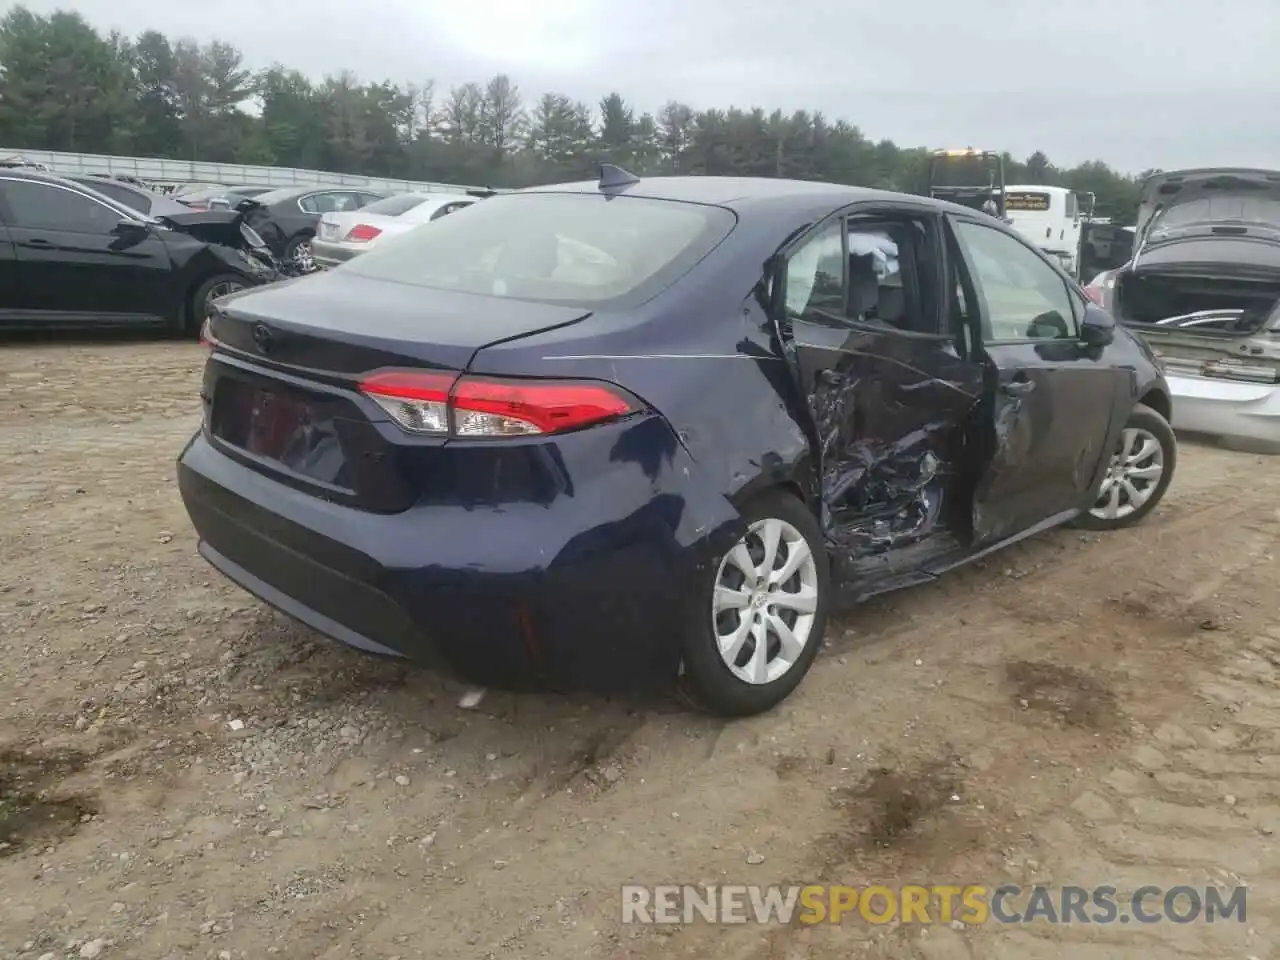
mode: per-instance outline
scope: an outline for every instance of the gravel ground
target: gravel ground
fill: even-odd
[[[1165,505],[1140,529],[1103,536],[1057,530],[927,587],[879,600],[833,625],[828,646],[799,693],[771,715],[726,725],[663,702],[487,694],[473,709],[459,706],[464,689],[434,673],[345,651],[262,607],[200,562],[174,483],[174,457],[198,422],[199,347],[179,342],[10,343],[0,361],[0,958],[357,958],[466,957],[981,958],[1274,957],[1280,872],[1280,591],[1276,590],[1280,471],[1274,458],[1188,445]],[[621,883],[985,882],[989,883],[1250,883],[1248,923],[1211,926],[964,928],[913,925],[632,927],[619,922]]]

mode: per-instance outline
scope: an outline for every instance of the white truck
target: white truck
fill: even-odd
[[[1092,198],[1086,196],[1084,206],[1090,208],[1082,210],[1081,198],[1071,189],[1059,186],[1018,184],[1006,186],[1004,204],[1007,221],[1028,240],[1050,255],[1058,259],[1066,271],[1074,277],[1078,277],[1081,265],[1082,224],[1092,213]]]

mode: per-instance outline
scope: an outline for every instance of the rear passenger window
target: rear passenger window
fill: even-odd
[[[842,223],[838,220],[826,227],[793,253],[787,264],[785,287],[785,310],[791,318],[804,318],[811,315],[837,319],[844,316],[844,289],[845,271],[843,251]]]
[[[910,217],[877,217],[873,220],[851,219],[843,240],[839,221],[827,227],[794,252],[787,264],[784,304],[788,317],[826,325],[846,323],[887,327],[908,334],[939,334],[940,296],[932,231],[923,223]]]

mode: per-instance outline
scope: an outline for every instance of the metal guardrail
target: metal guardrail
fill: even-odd
[[[70,153],[0,147],[0,159],[9,160],[20,159],[43,165],[56,174],[126,174],[163,190],[189,184],[228,184],[279,187],[316,185],[361,187],[408,192],[463,193],[487,188],[478,186],[379,178],[305,169],[119,156]]]

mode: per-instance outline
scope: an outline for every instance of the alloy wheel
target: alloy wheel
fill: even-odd
[[[305,271],[310,269],[313,264],[313,255],[311,241],[304,241],[297,243],[293,252],[293,261],[298,268]]]
[[[213,303],[218,299],[245,288],[243,284],[233,280],[224,280],[212,286],[205,297],[204,314],[206,318],[211,315]]]
[[[712,618],[720,656],[733,675],[747,684],[758,685],[773,683],[789,671],[800,658],[812,636],[818,604],[818,570],[815,558],[803,535],[791,524],[774,517],[754,522],[736,546],[721,561],[715,581]]]
[[[1152,432],[1140,427],[1128,427],[1122,431],[1117,449],[1109,461],[1097,500],[1090,513],[1096,519],[1113,521],[1125,518],[1143,507],[1157,489],[1165,469],[1164,449],[1159,439]]]

